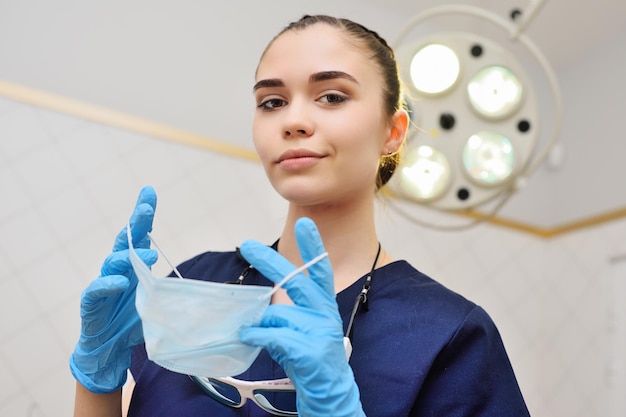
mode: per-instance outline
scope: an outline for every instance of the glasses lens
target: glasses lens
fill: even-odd
[[[276,391],[272,390],[254,390],[254,397],[265,409],[275,415],[284,416],[297,416],[296,399],[296,394],[294,390],[283,391],[279,390]]]
[[[222,403],[229,406],[236,407],[240,406],[242,402],[242,399],[237,389],[230,385],[211,378],[201,377],[192,377],[198,383],[199,383],[203,390],[213,398]]]

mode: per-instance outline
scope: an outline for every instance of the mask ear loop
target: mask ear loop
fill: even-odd
[[[288,281],[292,278],[328,256],[328,252],[324,252],[290,273],[283,278],[280,282],[276,284],[272,290],[266,294],[260,297],[261,301],[271,297],[275,293]]]
[[[163,257],[172,269],[178,278],[183,279],[184,279],[178,270],[173,264],[167,257],[159,247],[154,239],[149,232],[148,234],[147,232],[147,236],[150,241],[155,247],[158,251]]]

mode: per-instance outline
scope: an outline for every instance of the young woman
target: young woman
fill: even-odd
[[[392,49],[376,33],[348,20],[322,16],[306,16],[288,26],[271,41],[259,61],[254,89],[257,107],[254,119],[254,143],[270,181],[279,194],[289,201],[288,218],[277,242],[271,248],[256,242],[244,242],[239,253],[206,252],[178,266],[181,275],[206,280],[235,281],[244,285],[272,286],[299,266],[327,252],[328,256],[296,276],[275,293],[259,324],[240,331],[240,343],[263,348],[253,364],[236,378],[194,378],[164,369],[148,359],[134,302],[136,281],[128,260],[128,243],[125,229],[118,236],[113,252],[105,262],[100,276],[84,293],[82,303],[83,330],[70,364],[77,381],[75,416],[121,416],[121,389],[129,366],[135,381],[128,416],[264,416],[275,415],[332,416],[525,416],[529,415],[497,329],[487,314],[479,307],[417,271],[405,261],[397,261],[380,246],[374,223],[374,194],[392,175],[407,130],[408,116],[403,109],[397,69]],[[151,229],[156,199],[153,189],[143,189],[130,222],[133,245],[141,259],[149,265],[157,261],[146,236]],[[344,345],[344,334],[350,340],[351,350]]]

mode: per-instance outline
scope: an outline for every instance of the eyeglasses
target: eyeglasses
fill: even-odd
[[[249,381],[241,380],[230,377],[205,377],[189,376],[193,381],[200,386],[207,395],[224,405],[235,408],[241,408],[249,398],[263,410],[277,416],[297,416],[296,399],[296,392],[292,382],[289,378],[259,381]],[[358,297],[353,310],[347,336],[350,332],[354,316],[366,293]],[[346,336],[343,341],[347,359],[349,360],[352,352],[351,340]]]
[[[206,394],[224,405],[235,408],[241,408],[249,398],[262,409],[276,416],[297,416],[296,399],[296,393],[292,381],[288,378],[259,381],[248,381],[240,380],[230,377],[204,377],[190,376],[190,378],[200,386]],[[349,337],[344,337],[344,346],[348,361],[352,351],[351,343]],[[355,303],[356,309],[360,303]]]
[[[191,379],[195,381],[209,396],[221,403],[230,407],[237,408],[242,407],[249,398],[261,408],[265,411],[277,416],[297,416],[295,388],[289,378],[284,378],[275,380],[257,381],[252,382],[240,380],[230,377],[218,377],[212,378],[191,376]]]

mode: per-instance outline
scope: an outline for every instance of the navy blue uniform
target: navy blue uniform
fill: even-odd
[[[353,350],[350,361],[360,393],[364,411],[368,417],[399,417],[406,416],[435,417],[487,416],[498,417],[521,417],[529,415],[500,336],[493,322],[483,309],[421,273],[404,261],[397,261],[376,270],[369,293],[369,309],[360,308],[355,319],[352,334]],[[128,417],[192,416],[243,416],[260,417],[269,415],[249,400],[241,409],[229,408],[213,400],[187,376],[165,370],[147,359],[144,346],[134,349],[131,370],[136,382]],[[185,262],[178,268],[184,277],[222,282],[235,280],[247,265],[232,252],[207,252]],[[247,380],[263,380],[283,378],[286,373],[263,350],[250,369],[236,378]],[[336,296],[345,327],[348,323],[355,300],[362,287],[365,276]],[[254,269],[245,280],[245,284],[274,285]]]

